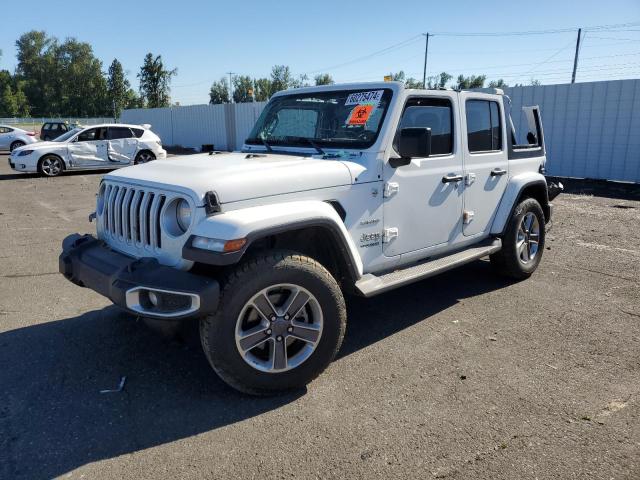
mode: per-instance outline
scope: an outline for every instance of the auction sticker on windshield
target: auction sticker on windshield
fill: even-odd
[[[375,91],[359,92],[350,94],[346,100],[345,105],[353,105],[368,104],[377,105],[382,98],[384,90],[377,90]]]
[[[347,121],[347,125],[365,125],[371,114],[374,108],[374,105],[357,105],[351,112]]]

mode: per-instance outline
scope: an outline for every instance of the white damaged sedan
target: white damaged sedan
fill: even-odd
[[[26,145],[13,150],[9,158],[9,164],[12,169],[21,172],[37,172],[45,176],[57,176],[66,170],[79,170],[112,169],[166,158],[166,152],[162,147],[160,138],[150,130],[150,125],[105,124],[73,129],[52,141]]]

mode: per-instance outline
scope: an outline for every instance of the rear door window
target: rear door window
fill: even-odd
[[[109,127],[109,139],[112,140],[121,139],[132,138],[133,136],[130,129],[125,127]]]
[[[502,140],[500,112],[497,102],[482,100],[467,100],[466,105],[467,136],[469,153],[501,150],[502,146]]]

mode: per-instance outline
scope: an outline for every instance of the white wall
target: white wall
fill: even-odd
[[[121,117],[121,123],[141,124],[146,123],[151,124],[151,128],[161,139],[164,145],[177,145],[185,147],[199,149],[205,144],[213,144],[216,150],[232,150],[241,148],[243,142],[250,132],[255,122],[267,102],[257,102],[255,103],[208,105],[201,105],[146,109],[123,110]]]
[[[511,97],[513,112],[518,112],[523,105],[540,105],[548,158],[547,170],[550,175],[640,182],[640,80],[616,80],[614,81],[506,88],[505,93]],[[165,145],[180,145],[199,149],[204,144],[214,144],[216,149],[231,150],[240,148],[267,102],[218,105],[202,105],[156,109],[123,110],[121,121],[125,123],[150,123]],[[517,129],[520,116],[514,113],[514,122]]]

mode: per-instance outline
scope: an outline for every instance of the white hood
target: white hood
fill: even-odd
[[[221,203],[226,203],[275,195],[351,184],[352,177],[349,169],[342,161],[316,159],[308,157],[290,155],[270,154],[255,156],[237,152],[233,153],[212,155],[202,154],[170,158],[165,160],[157,160],[146,164],[125,168],[108,174],[107,177],[116,180],[126,180],[178,186],[193,191],[200,200],[209,191],[215,191]]]

